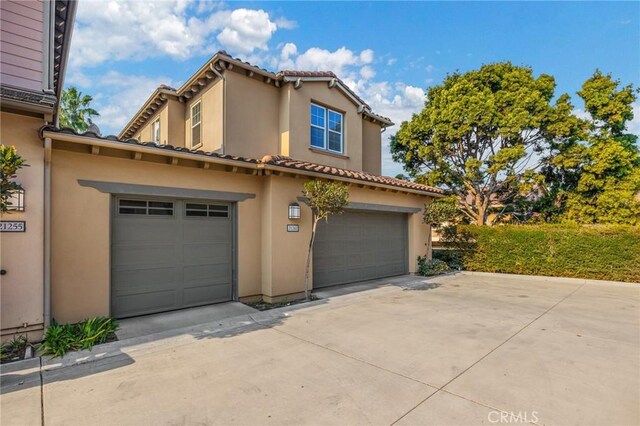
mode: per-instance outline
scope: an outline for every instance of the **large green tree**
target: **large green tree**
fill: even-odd
[[[588,116],[586,132],[579,141],[565,141],[553,147],[543,172],[556,204],[562,207],[564,217],[582,223],[619,223],[640,224],[640,158],[637,142],[637,136],[627,132],[626,128],[629,121],[633,119],[633,103],[636,99],[636,90],[630,85],[622,87],[619,81],[615,80],[610,76],[597,71],[583,85],[578,94],[584,102],[584,108]]]
[[[522,182],[534,176],[541,154],[552,141],[577,138],[581,121],[570,113],[573,108],[566,93],[553,102],[555,82],[552,76],[543,74],[535,78],[531,68],[518,66],[506,62],[482,66],[480,69],[462,74],[457,73],[447,76],[442,84],[429,89],[424,109],[409,121],[403,122],[397,134],[392,137],[391,148],[394,159],[402,163],[408,173],[418,181],[444,187],[456,196],[460,210],[471,222],[483,225],[488,224],[488,218],[492,208],[499,208],[504,212],[523,192]]]
[[[70,87],[64,90],[61,98],[60,111],[60,127],[66,128],[70,128],[78,132],[85,132],[92,123],[92,116],[99,116],[98,112],[90,106],[93,99],[91,95],[84,95],[74,87]]]

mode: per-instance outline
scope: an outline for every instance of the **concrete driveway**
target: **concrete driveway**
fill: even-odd
[[[36,365],[31,373],[17,372],[10,376],[12,386],[4,386],[2,398],[2,425],[19,424],[76,425],[193,425],[372,424],[389,425],[456,424],[460,425],[524,423],[547,424],[640,425],[640,286],[634,285],[467,273],[427,280],[415,277],[402,277],[370,283],[354,288],[362,291],[336,296],[355,289],[347,287],[323,293],[332,297],[290,310],[271,312],[217,331],[206,328],[120,350],[121,354],[81,365],[41,371]],[[15,384],[22,373],[23,384]]]

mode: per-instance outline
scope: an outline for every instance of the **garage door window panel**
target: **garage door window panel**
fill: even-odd
[[[213,205],[191,203],[187,203],[186,206],[185,215],[188,217],[229,218],[229,206],[225,205]]]
[[[122,199],[119,202],[119,206],[118,213],[122,215],[139,215],[162,216],[173,216],[174,206],[172,202],[138,200]]]

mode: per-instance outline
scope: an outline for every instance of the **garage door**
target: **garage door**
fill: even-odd
[[[112,316],[119,318],[228,301],[232,299],[232,254],[233,230],[230,204],[179,200],[117,198],[115,204],[112,226],[111,261],[111,302]]]
[[[323,221],[319,222],[313,254],[313,287],[317,288],[385,277],[408,273],[407,248],[407,214],[394,213],[362,212],[348,211],[340,215],[330,217],[328,222]]]

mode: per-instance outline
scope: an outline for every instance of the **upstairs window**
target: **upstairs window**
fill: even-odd
[[[152,134],[153,142],[160,144],[160,121],[159,119],[155,121],[154,121],[152,125]]]
[[[331,152],[343,153],[344,149],[343,136],[343,114],[339,112],[314,104],[311,104],[310,111],[310,145],[315,148],[327,150]]]
[[[201,143],[201,104],[202,103],[198,102],[191,107],[191,147],[198,147]]]

